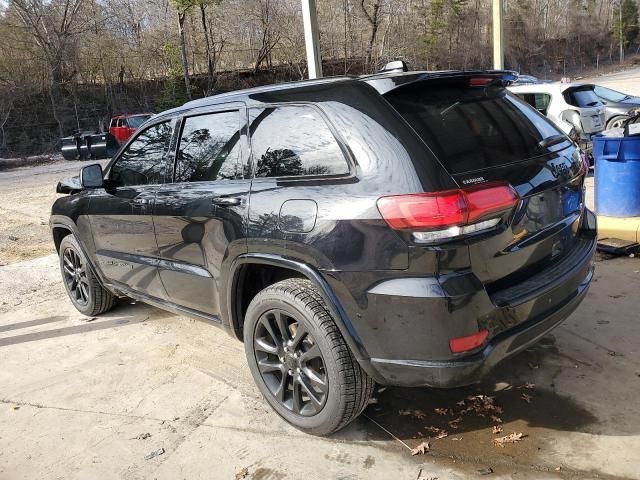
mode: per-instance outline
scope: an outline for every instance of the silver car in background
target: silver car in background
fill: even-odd
[[[594,92],[594,85],[574,83],[542,83],[511,86],[509,90],[535,108],[542,114],[554,122],[561,130],[579,143],[589,143],[592,136],[604,130],[605,126],[605,108],[603,104]]]
[[[603,86],[595,85],[594,92],[599,99],[605,106],[606,129],[618,128],[622,128],[627,120],[631,117],[640,114],[640,97],[617,91]]]

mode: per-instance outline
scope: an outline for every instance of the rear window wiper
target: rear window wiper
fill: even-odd
[[[555,135],[542,139],[538,144],[538,146],[542,148],[546,148],[570,140],[564,135],[563,135],[557,134],[559,135]]]

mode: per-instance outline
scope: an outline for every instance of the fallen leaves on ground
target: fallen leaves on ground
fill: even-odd
[[[411,454],[412,456],[425,454],[429,451],[430,447],[430,444],[426,441],[424,441],[415,448],[411,450]]]
[[[492,431],[493,434],[498,434],[503,432],[503,428],[500,426],[493,426]]]
[[[235,480],[241,480],[247,477],[249,474],[248,468],[245,467],[235,474]]]
[[[435,408],[434,411],[436,414],[441,415],[446,415],[449,413],[449,409],[447,408]]]
[[[435,434],[434,440],[435,439],[439,439],[444,438],[448,436],[448,432],[445,430],[441,428],[432,426],[427,426],[429,427],[425,427],[425,429],[434,434]]]
[[[480,394],[467,397],[465,402],[466,408],[465,408],[459,412],[464,415],[468,413],[472,412],[480,416],[484,416],[492,414],[503,414],[503,408],[494,404],[494,398],[489,396]]]
[[[516,443],[520,441],[527,436],[522,433],[518,433],[514,432],[514,433],[493,440],[494,444],[501,447],[508,443]]]
[[[503,423],[502,419],[499,417],[495,415],[491,415],[491,420],[496,423]]]
[[[532,398],[531,396],[524,393],[522,393],[521,397],[523,400],[529,404],[531,404],[532,400]]]
[[[527,383],[524,384],[519,386],[518,389],[531,389],[535,388],[535,384],[527,382]]]
[[[399,415],[404,416],[409,416],[409,415],[413,416],[418,419],[423,419],[427,417],[426,413],[421,410],[416,410],[407,409],[405,410],[399,410]]]
[[[486,467],[488,468],[485,468],[477,470],[477,473],[480,475],[489,475],[493,473],[493,471],[491,467]]]
[[[457,429],[459,428],[459,424],[462,420],[462,418],[461,416],[449,421],[448,424],[450,428]]]
[[[539,367],[539,365],[532,362],[528,362],[528,364],[529,368],[534,369],[538,369]]]

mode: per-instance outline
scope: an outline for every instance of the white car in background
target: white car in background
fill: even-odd
[[[590,142],[591,136],[600,132],[605,129],[605,107],[594,92],[594,85],[573,83],[541,83],[533,84],[519,85],[508,87],[510,91],[528,103],[552,121],[563,131],[573,139],[582,143]]]

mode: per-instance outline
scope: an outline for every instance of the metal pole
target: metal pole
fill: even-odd
[[[503,32],[504,0],[493,0],[493,68],[499,70],[504,68]]]
[[[619,5],[619,62],[621,65],[624,61],[624,55],[623,38],[622,15],[622,0],[620,0]]]
[[[304,24],[305,43],[309,77],[311,79],[322,77],[322,67],[320,55],[319,40],[319,32],[317,19],[316,0],[302,0],[303,26]]]

